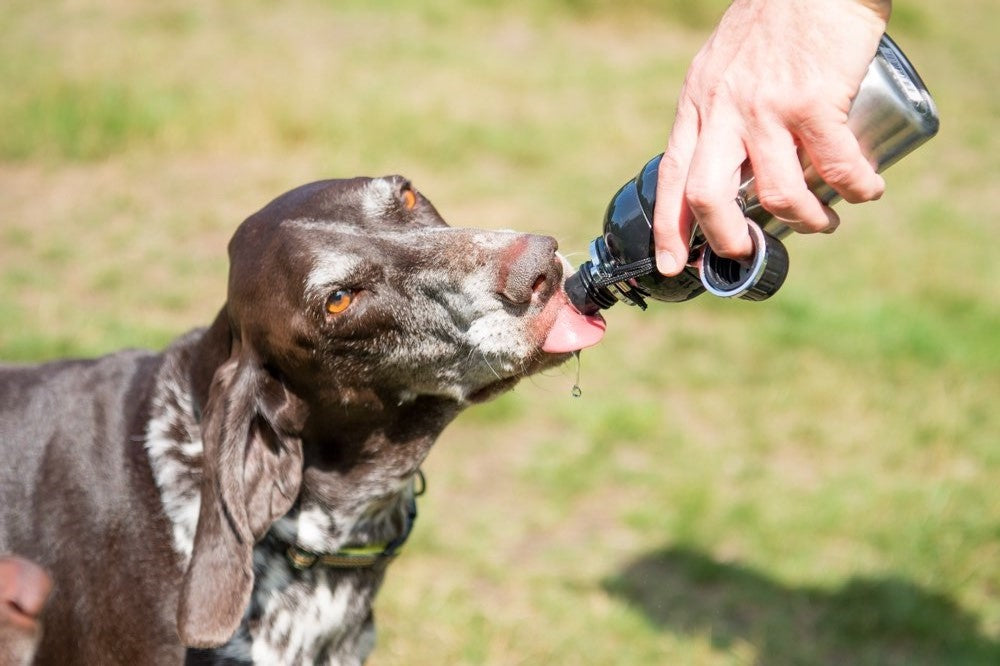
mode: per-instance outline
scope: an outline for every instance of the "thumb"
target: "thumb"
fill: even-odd
[[[693,108],[679,106],[667,146],[659,165],[655,204],[653,214],[653,238],[657,269],[662,275],[671,276],[678,274],[686,265],[689,252],[689,243],[693,217],[684,200],[684,192],[689,168],[697,141],[698,130],[696,112]]]

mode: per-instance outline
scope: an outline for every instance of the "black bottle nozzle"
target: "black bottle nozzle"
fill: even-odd
[[[570,301],[581,314],[596,314],[599,310],[609,308],[620,300],[639,307],[644,310],[646,306],[644,296],[634,279],[643,277],[655,272],[655,266],[650,258],[624,263],[609,249],[605,237],[598,237],[591,243],[590,250],[591,259],[582,265],[577,273],[567,278],[564,288]]]
[[[596,315],[600,310],[610,308],[616,301],[613,295],[604,287],[595,284],[591,275],[592,263],[588,261],[579,268],[578,272],[567,278],[564,284],[564,289],[570,302],[579,313],[585,315]]]

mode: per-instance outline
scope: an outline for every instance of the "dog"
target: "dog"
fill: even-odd
[[[11,555],[0,555],[0,666],[27,666],[31,664],[42,632],[39,616],[50,591],[51,583],[47,573],[33,562]]]
[[[42,616],[46,630],[38,648],[38,664],[362,664],[375,645],[372,599],[414,522],[421,465],[438,435],[464,408],[505,392],[526,376],[557,365],[604,334],[603,319],[577,314],[561,289],[566,265],[549,236],[448,227],[430,202],[402,176],[321,181],[296,188],[273,201],[241,223],[230,242],[227,299],[211,326],[183,335],[161,353],[130,350],[95,359],[0,367],[0,549],[29,556],[51,572],[54,592]]]

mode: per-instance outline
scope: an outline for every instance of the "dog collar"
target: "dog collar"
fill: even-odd
[[[381,564],[386,564],[396,556],[411,534],[417,515],[416,498],[426,493],[426,478],[419,468],[413,479],[413,491],[407,503],[406,520],[403,531],[400,535],[391,541],[360,546],[344,547],[330,553],[317,553],[302,548],[294,544],[287,545],[286,555],[292,567],[299,570],[306,570],[316,567],[339,568],[369,568]]]

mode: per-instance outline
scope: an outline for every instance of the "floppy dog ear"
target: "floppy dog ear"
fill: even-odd
[[[252,556],[254,544],[264,535],[272,523],[290,509],[298,493],[302,475],[302,444],[299,436],[305,405],[263,367],[252,351],[236,342],[229,358],[216,371],[211,384],[202,422],[204,455],[200,510],[191,560],[182,584],[177,618],[179,635],[186,646],[211,647],[226,643],[236,631],[248,606],[254,580]]]

